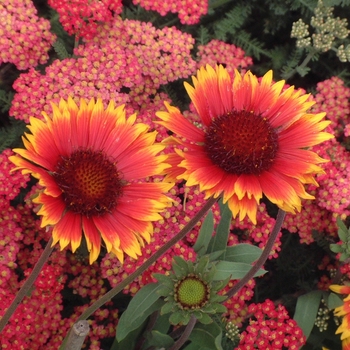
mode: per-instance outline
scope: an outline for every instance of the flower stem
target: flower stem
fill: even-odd
[[[85,320],[99,308],[114,297],[136,278],[142,274],[146,270],[154,263],[169,249],[175,244],[189,233],[197,223],[215,203],[218,199],[211,197],[205,204],[198,212],[177,235],[172,238],[157,251],[142,265],[134,272],[127,277],[119,284],[104,295],[83,312],[79,319],[80,320]],[[62,344],[60,349],[64,349],[65,339]]]
[[[23,299],[28,293],[43,267],[45,263],[46,263],[54,248],[52,245],[53,241],[52,237],[51,237],[39,259],[35,265],[30,275],[24,283],[9,307],[3,316],[0,321],[0,334],[5,327],[7,323]]]
[[[193,315],[192,315],[180,338],[179,338],[169,350],[179,350],[184,344],[188,339],[197,321],[196,317]]]
[[[226,295],[228,299],[240,291],[241,288],[252,278],[253,278],[256,273],[265,263],[271,251],[280,231],[286,214],[283,210],[279,209],[274,227],[270,235],[266,245],[261,255],[254,265],[242,279],[230,289]]]

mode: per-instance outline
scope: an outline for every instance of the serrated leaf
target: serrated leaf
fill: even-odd
[[[298,324],[298,325],[302,330],[304,335],[308,338],[311,332],[315,322],[319,308],[320,301],[322,296],[322,291],[313,291],[298,297],[295,313],[293,318]]]
[[[208,213],[205,218],[200,229],[197,239],[193,247],[193,248],[199,257],[202,253],[203,255],[207,249],[209,243],[211,239],[214,229],[214,225],[213,214],[212,210],[209,210]]]
[[[240,262],[250,264],[258,259],[262,253],[261,249],[253,245],[243,243],[245,244],[239,244],[235,246],[227,247],[222,259],[226,261],[236,262]]]
[[[207,348],[211,349],[222,350],[221,342],[222,340],[222,330],[215,322],[208,325],[197,323],[194,329],[193,329],[189,338],[191,342],[196,344],[198,349],[203,349]]]
[[[239,279],[243,278],[246,274],[252,267],[252,265],[244,263],[224,261],[220,261],[216,266],[217,271],[213,279],[214,280],[224,280],[229,277],[231,278],[229,279]],[[267,271],[263,269],[259,269],[259,271],[253,276],[255,277],[260,276],[266,273]]]
[[[344,303],[343,299],[338,295],[334,293],[331,292],[328,297],[327,304],[328,308],[331,309],[335,309],[335,308],[343,305]]]
[[[223,204],[221,199],[219,203],[220,204],[221,218],[221,219],[217,227],[215,236],[211,238],[207,251],[207,253],[212,253],[216,251],[220,251],[225,249],[226,248],[228,239],[229,231],[232,219],[232,213],[228,206],[228,204]]]
[[[158,300],[161,296],[156,292],[161,286],[157,283],[150,283],[140,289],[130,302],[127,308],[121,316],[118,324],[116,333],[116,337],[119,342],[127,336],[129,332],[135,329],[152,313],[157,309],[160,309],[164,302],[163,300]]]

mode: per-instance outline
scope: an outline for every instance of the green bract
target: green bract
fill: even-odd
[[[223,281],[214,281],[215,271],[216,273],[215,263],[210,262],[208,256],[203,256],[196,262],[186,261],[179,257],[175,256],[172,266],[173,270],[168,276],[161,274],[155,274],[154,276],[162,286],[156,292],[164,297],[165,303],[161,309],[161,314],[171,313],[169,318],[169,322],[174,325],[180,324],[185,325],[188,323],[192,314],[199,321],[204,324],[208,324],[213,322],[211,317],[215,314],[221,314],[226,311],[226,307],[220,303],[226,299],[226,296],[216,294],[228,283],[229,278]]]

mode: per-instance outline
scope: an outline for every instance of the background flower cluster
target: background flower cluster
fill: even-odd
[[[317,177],[318,187],[309,184],[307,191],[315,196],[315,200],[305,200],[300,214],[288,214],[265,268],[269,272],[262,277],[253,279],[237,294],[225,302],[227,313],[223,315],[225,324],[234,324],[242,334],[235,346],[227,337],[227,349],[299,349],[341,349],[340,337],[334,333],[341,319],[333,316],[330,303],[319,301],[314,319],[315,326],[304,336],[305,328],[293,320],[298,297],[316,291],[325,299],[330,285],[350,279],[350,264],[331,251],[329,244],[339,244],[337,218],[349,226],[350,208],[350,79],[349,74],[350,48],[346,18],[350,16],[350,1],[265,1],[263,5],[258,1],[171,1],[67,0],[53,1],[11,0],[0,4],[0,314],[3,313],[33,268],[51,234],[50,230],[41,228],[36,206],[31,202],[41,188],[28,174],[22,175],[9,160],[13,148],[21,145],[21,137],[31,115],[42,119],[41,111],[51,112],[50,101],[58,103],[60,99],[101,98],[106,108],[111,99],[117,105],[125,103],[128,114],[137,112],[137,120],[158,131],[157,141],[162,141],[170,133],[157,123],[156,111],[164,110],[164,100],[177,106],[194,123],[199,121],[183,87],[183,81],[189,81],[198,68],[206,64],[223,64],[232,75],[235,68],[242,72],[249,70],[260,76],[270,69],[274,69],[274,80],[287,79],[287,83],[310,93],[310,99],[316,101],[311,113],[326,112],[331,123],[327,130],[336,137],[312,149],[330,162],[323,164],[325,172]],[[71,326],[88,306],[131,273],[180,230],[199,210],[205,201],[203,192],[178,181],[168,195],[173,201],[172,206],[162,213],[162,220],[154,222],[154,235],[138,260],[126,257],[123,265],[113,254],[104,253],[92,266],[83,247],[73,254],[68,250],[55,250],[37,280],[30,296],[26,297],[1,335],[1,349],[57,349]],[[99,309],[91,319],[91,329],[85,344],[86,349],[110,349],[119,317],[132,297],[144,286],[155,281],[153,273],[165,273],[170,270],[173,256],[179,256],[188,261],[196,261],[194,246],[201,225],[199,221],[194,229],[116,297]],[[232,218],[228,246],[244,243],[264,248],[276,220],[276,208],[263,198],[258,210],[256,226],[247,217],[242,221]],[[213,206],[214,224],[220,221],[219,205]],[[221,293],[226,291],[238,281],[232,279]]]

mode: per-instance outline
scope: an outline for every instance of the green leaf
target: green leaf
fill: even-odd
[[[303,295],[299,297],[297,301],[295,313],[293,318],[296,321],[306,337],[308,338],[314,326],[315,321],[319,307],[320,302],[322,295],[322,291],[313,291]]]
[[[337,217],[338,235],[340,240],[344,242],[346,242],[348,241],[350,237],[349,236],[349,232],[347,228],[343,222],[340,218],[341,217]]]
[[[213,280],[223,280],[229,277],[231,278],[229,279],[239,279],[243,278],[246,274],[252,267],[252,265],[244,263],[224,261],[220,261],[216,266],[216,270],[217,270]],[[264,275],[267,271],[263,269],[259,269],[259,271],[253,276],[255,277],[259,276]]]
[[[333,309],[337,307],[342,306],[344,303],[343,299],[338,295],[334,293],[330,293],[328,298],[327,305],[329,309]]]
[[[221,219],[216,230],[216,232],[215,236],[211,238],[207,251],[207,253],[212,253],[216,251],[224,250],[226,248],[229,234],[230,227],[232,219],[232,213],[229,208],[226,202],[225,206],[220,199],[219,205],[220,203]]]
[[[135,329],[152,313],[156,310],[162,308],[160,307],[164,304],[164,300],[159,300],[160,296],[157,291],[161,286],[157,283],[150,283],[140,289],[130,302],[127,309],[125,310],[120,319],[117,328],[116,337],[119,342],[126,337],[128,333]]]
[[[152,346],[158,348],[163,348],[167,349],[171,347],[174,343],[174,339],[170,336],[166,334],[160,332],[156,330],[152,330],[152,331],[147,333],[145,348],[148,348]]]
[[[240,262],[250,264],[255,261],[259,258],[262,252],[263,251],[259,248],[253,245],[249,244],[237,244],[239,245],[228,247],[227,246],[226,251],[222,259],[226,261],[236,262]]]
[[[186,326],[190,319],[190,313],[186,312],[183,312],[179,310],[180,311],[176,311],[170,315],[169,320],[169,321],[172,325],[176,325],[180,324],[180,323]]]
[[[215,322],[208,325],[197,323],[191,334],[189,338],[193,343],[197,344],[197,349],[203,349],[207,348],[211,349],[222,350],[221,342],[222,340],[222,330]]]
[[[344,250],[341,245],[337,244],[330,244],[330,247],[331,251],[335,253],[339,253],[343,251]]]
[[[205,253],[208,247],[208,245],[211,239],[214,230],[214,226],[213,213],[210,209],[204,220],[201,227],[196,241],[193,247],[193,248],[199,257],[200,256]]]
[[[213,262],[215,261],[225,253],[225,250],[219,250],[221,251],[216,251],[207,255],[205,255],[209,257],[209,261]]]
[[[139,339],[139,337],[142,333],[146,325],[146,319],[139,327],[129,332],[127,336],[121,341],[119,341],[115,338],[110,350],[120,350],[131,349],[135,349],[137,343]]]

